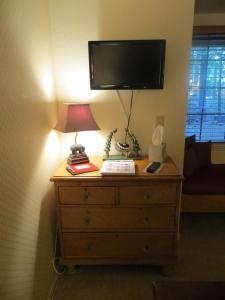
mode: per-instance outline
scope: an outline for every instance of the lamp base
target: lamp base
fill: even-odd
[[[75,143],[75,145],[72,145],[70,148],[72,152],[72,154],[70,154],[67,160],[67,163],[71,165],[76,164],[86,163],[89,162],[89,159],[86,153],[85,152],[85,147],[83,145]]]
[[[79,164],[89,162],[89,159],[86,153],[85,152],[81,152],[83,153],[70,154],[67,160],[67,163],[71,165],[75,164]]]
[[[71,148],[72,155],[79,155],[83,153],[84,153],[85,149],[85,147],[83,145],[79,144],[76,143],[76,140],[74,145],[71,145],[70,150]]]

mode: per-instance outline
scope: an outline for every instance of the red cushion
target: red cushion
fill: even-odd
[[[195,174],[183,182],[183,193],[186,194],[220,194],[225,195],[225,164],[212,164],[211,166],[199,169]]]
[[[194,175],[198,169],[198,162],[196,153],[193,147],[191,147],[185,151],[184,160],[184,164],[183,173],[185,178],[188,178]]]
[[[211,143],[210,141],[208,142],[199,142],[195,143],[193,147],[196,153],[199,166],[200,167],[207,167],[211,165]]]

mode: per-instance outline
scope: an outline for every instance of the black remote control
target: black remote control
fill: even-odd
[[[161,162],[153,162],[147,167],[146,171],[149,173],[154,173],[158,170],[161,165]]]

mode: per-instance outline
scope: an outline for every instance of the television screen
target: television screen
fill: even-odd
[[[108,89],[163,89],[165,54],[166,40],[122,40],[120,41],[88,41],[89,55],[90,87],[97,90]]]

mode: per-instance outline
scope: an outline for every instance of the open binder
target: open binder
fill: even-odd
[[[134,160],[108,160],[104,161],[101,169],[100,172],[103,175],[135,175],[135,165]]]

